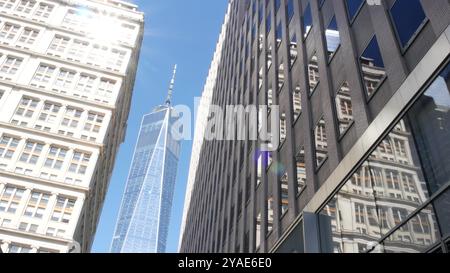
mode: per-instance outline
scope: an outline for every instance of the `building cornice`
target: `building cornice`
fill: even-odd
[[[15,83],[10,81],[0,80],[0,84],[14,88],[23,90],[41,95],[46,95],[67,101],[78,103],[82,103],[82,104],[102,109],[112,111],[114,112],[116,109],[116,107],[111,105],[104,104],[95,102],[96,101],[84,100],[84,99],[71,96],[65,95],[58,93],[49,91],[45,89],[36,88],[28,85],[24,85]]]
[[[36,136],[46,137],[46,138],[59,140],[64,142],[82,146],[89,147],[101,150],[104,148],[104,144],[89,142],[69,137],[56,134],[30,128],[3,122],[0,122],[0,128],[4,128],[16,131],[25,133]]]
[[[68,184],[61,182],[53,181],[25,175],[16,173],[9,172],[2,170],[0,170],[0,176],[2,177],[14,179],[19,179],[22,181],[28,181],[31,183],[36,183],[42,185],[46,185],[55,188],[72,191],[87,195],[89,193],[89,189],[90,188],[73,185]]]

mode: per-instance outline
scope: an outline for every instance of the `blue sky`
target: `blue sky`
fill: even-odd
[[[138,132],[141,119],[143,115],[151,111],[155,106],[163,103],[166,97],[169,83],[174,63],[179,65],[173,100],[173,104],[180,104],[187,105],[193,110],[194,98],[201,95],[225,13],[228,0],[133,0],[139,6],[141,11],[145,12],[145,32],[136,81],[125,143],[121,146],[103,210],[92,251],[97,252],[108,252],[113,234],[117,215],[119,209]],[[183,210],[185,190],[189,167],[192,141],[183,141],[179,166],[167,246],[167,252],[177,252],[179,232]]]

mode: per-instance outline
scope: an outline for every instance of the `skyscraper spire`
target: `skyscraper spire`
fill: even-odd
[[[166,100],[166,104],[168,107],[171,103],[171,102],[173,91],[174,86],[175,82],[177,68],[177,64],[175,64],[173,72],[173,75],[170,84],[168,92],[168,95]]]

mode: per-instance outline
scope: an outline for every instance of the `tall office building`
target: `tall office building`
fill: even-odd
[[[423,0],[372,1],[356,0],[230,0],[230,12],[211,105],[247,105],[268,106],[269,112],[261,111],[251,123],[258,123],[254,130],[258,135],[264,133],[264,117],[276,113],[276,122],[270,122],[269,132],[279,136],[279,144],[270,151],[263,150],[264,141],[250,139],[251,126],[245,140],[204,140],[200,149],[201,157],[195,169],[184,226],[180,235],[180,252],[450,252],[450,172],[449,163],[450,117],[450,3],[444,0],[429,1]],[[233,113],[225,113],[224,120],[228,119]]]
[[[111,246],[111,252],[116,253],[165,253],[169,225],[180,150],[180,137],[172,125],[176,121],[171,104],[171,98],[176,70],[175,66],[174,74],[170,85],[168,98],[165,105],[158,106],[150,113],[144,116],[134,152],[129,174]]]
[[[116,0],[74,0],[68,1],[0,0],[0,243],[2,252],[62,252],[77,251],[88,252],[91,247],[118,149],[124,139],[143,31],[143,15],[134,4]]]

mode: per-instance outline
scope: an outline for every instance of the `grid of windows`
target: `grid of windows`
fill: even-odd
[[[70,222],[76,200],[66,197],[59,196],[58,195],[56,204],[53,210],[53,212],[51,218],[52,221],[67,224]]]
[[[18,207],[25,192],[25,190],[23,189],[12,186],[7,185],[4,189],[1,196],[0,201],[0,212],[5,212],[13,214],[16,213]]]
[[[25,216],[40,219],[42,219],[48,204],[51,195],[35,191],[32,191],[31,195],[25,210],[24,214]]]

